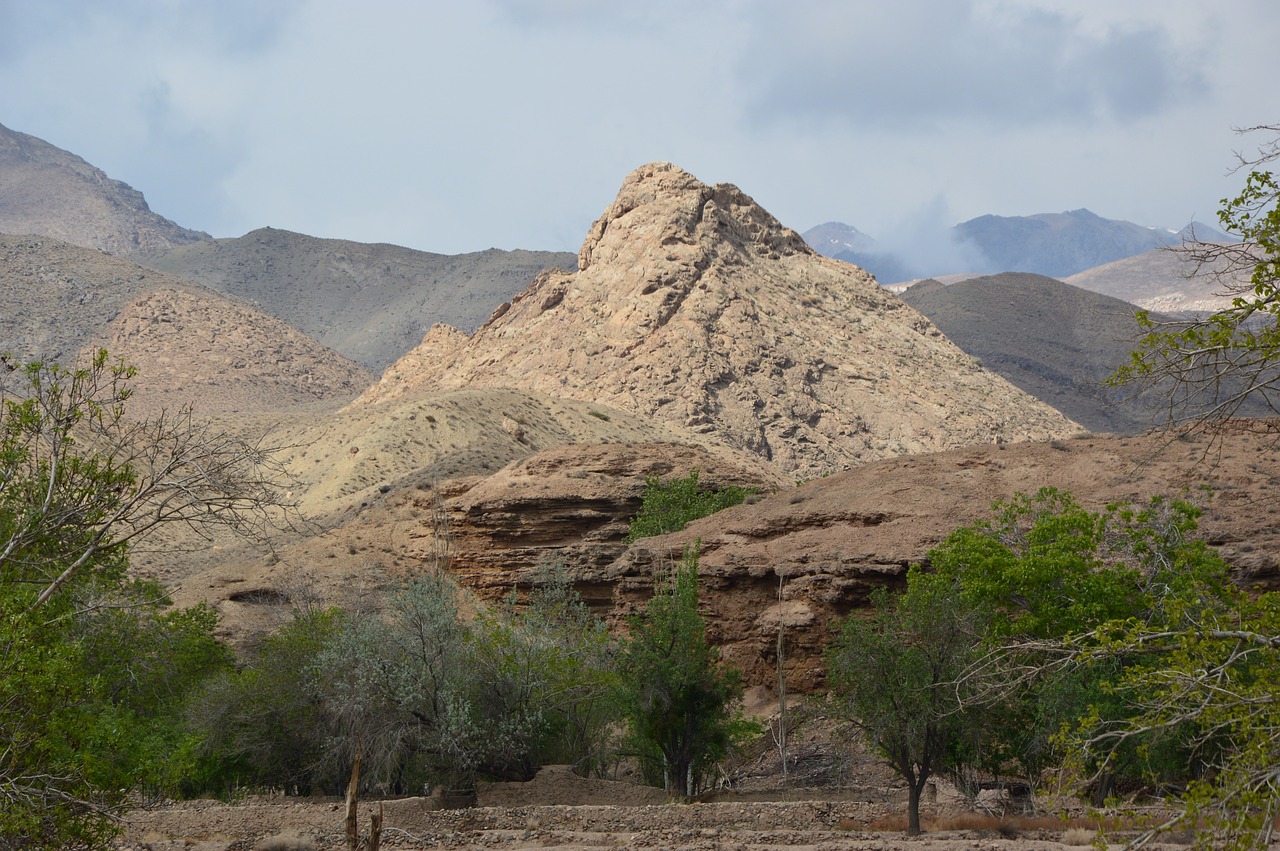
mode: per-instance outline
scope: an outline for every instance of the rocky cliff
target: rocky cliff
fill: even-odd
[[[577,273],[546,272],[460,345],[454,334],[430,333],[420,349],[393,366],[356,404],[373,405],[407,394],[464,387],[507,386],[604,403],[721,439],[797,476],[819,475],[870,460],[971,444],[1043,439],[1077,431],[1076,424],[989,372],[952,344],[926,319],[855,267],[819,256],[744,193],[730,185],[707,186],[671,163],[644,166],[627,177],[615,201],[591,228],[580,250]]]

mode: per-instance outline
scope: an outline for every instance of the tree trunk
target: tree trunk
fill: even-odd
[[[918,781],[909,781],[908,786],[909,797],[908,804],[908,818],[907,835],[916,836],[922,833],[919,813],[921,793],[925,781],[923,777]]]

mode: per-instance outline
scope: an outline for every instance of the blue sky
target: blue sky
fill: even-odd
[[[707,182],[733,182],[796,230],[839,219],[887,242],[934,231],[982,214],[1021,215],[1081,208],[1146,225],[1179,227],[1194,217],[1213,224],[1218,201],[1241,182],[1227,174],[1233,151],[1250,145],[1232,127],[1280,121],[1273,55],[1280,38],[1280,4],[1272,0],[1107,0],[845,0],[658,0],[620,4],[609,0],[419,0],[0,0],[0,123],[65,148],[145,193],[152,209],[186,226],[229,237],[266,225],[324,237],[389,242],[447,254],[494,247],[574,250],[631,169],[653,160],[673,160]]]

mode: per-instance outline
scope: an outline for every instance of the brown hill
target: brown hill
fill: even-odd
[[[279,318],[336,351],[378,373],[418,344],[430,326],[439,321],[470,331],[486,320],[495,306],[513,297],[546,268],[571,268],[576,258],[565,252],[503,251],[497,249],[453,256],[418,251],[398,246],[316,238],[266,227],[236,239],[219,239],[183,246],[137,258],[137,262],[182,277],[238,299]]]
[[[408,394],[464,387],[517,387],[570,398],[596,400],[720,439],[767,459],[784,471],[815,475],[881,457],[929,451],[970,443],[1045,438],[1078,430],[1074,423],[985,370],[951,343],[927,320],[856,267],[819,256],[733,185],[707,186],[672,164],[653,164],[627,177],[615,202],[592,227],[580,251],[577,273],[549,272],[492,316],[463,346],[454,334],[428,334],[421,350],[391,367],[357,404],[374,405]]]
[[[1069,284],[1126,301],[1145,309],[1166,313],[1214,311],[1231,305],[1231,296],[1223,294],[1222,288],[1207,275],[1193,274],[1196,270],[1178,250],[1157,249],[1085,270],[1064,279]]]
[[[380,479],[374,462],[362,479],[369,484],[330,496],[329,530],[264,554],[245,551],[210,552],[181,566],[167,559],[138,566],[176,587],[179,602],[214,602],[230,637],[243,642],[286,619],[291,606],[310,603],[359,605],[382,598],[388,585],[428,568],[444,539],[455,575],[484,598],[496,600],[527,584],[539,565],[564,564],[586,601],[619,624],[649,597],[654,567],[700,539],[702,592],[711,636],[756,685],[774,682],[773,651],[779,620],[786,626],[792,688],[819,687],[822,649],[837,620],[865,602],[872,587],[901,584],[909,565],[918,564],[954,529],[988,516],[992,501],[1051,485],[1068,490],[1088,509],[1158,495],[1205,497],[1202,484],[1211,490],[1199,533],[1225,557],[1245,584],[1280,589],[1280,508],[1273,505],[1280,472],[1274,449],[1280,421],[1253,421],[1251,427],[1212,435],[1087,436],[1041,443],[978,446],[876,462],[790,488],[762,463],[668,443],[554,445],[529,455],[513,441],[504,450],[518,459],[490,474],[450,479],[443,466],[393,479]],[[390,452],[407,443],[409,453],[429,453],[427,415],[441,427],[436,444],[448,446],[472,428],[469,418],[490,418],[475,429],[496,433],[476,440],[493,468],[503,445],[497,411],[519,414],[536,434],[551,422],[576,430],[610,423],[560,407],[550,419],[531,416],[549,401],[506,391],[463,391],[405,423],[408,408],[395,415],[407,431],[399,444],[373,443],[354,427],[313,443],[299,459],[336,472],[346,460]],[[645,474],[682,475],[699,467],[707,484],[749,484],[762,488],[761,498],[696,522],[681,533],[639,541],[625,549],[620,540],[637,507]],[[320,475],[327,482],[357,480],[348,473]],[[778,600],[779,577],[785,581],[783,601]]]
[[[146,294],[125,306],[106,330],[101,345],[138,368],[140,380],[130,411],[174,408],[193,401],[202,414],[279,411],[329,401],[346,401],[368,386],[374,377],[360,366],[340,356],[281,321],[215,294],[163,288]]]
[[[0,234],[48,236],[81,246],[124,256],[142,250],[156,250],[209,239],[207,234],[186,229],[150,210],[142,194],[126,184],[112,179],[79,157],[32,136],[10,130],[0,124]]]
[[[142,413],[191,401],[205,414],[235,410],[276,410],[319,401],[346,401],[373,379],[367,372],[275,319],[170,275],[139,267],[126,260],[48,238],[0,236],[0,350],[14,353],[20,360],[46,360],[69,365],[83,350],[103,347],[140,367],[130,411]]]
[[[926,553],[956,528],[988,517],[992,501],[1051,485],[1071,492],[1088,510],[1099,510],[1116,501],[1144,502],[1153,495],[1184,496],[1207,501],[1198,533],[1221,553],[1245,585],[1280,588],[1280,508],[1273,499],[1280,482],[1280,462],[1274,452],[1280,421],[1242,421],[1249,426],[1213,435],[1088,436],[1051,442],[965,448],[869,464],[697,521],[678,534],[638,541],[605,572],[583,572],[582,580],[592,586],[612,585],[617,616],[635,609],[650,594],[654,564],[701,540],[700,572],[711,630],[752,682],[767,683],[775,675],[773,650],[779,618],[785,621],[793,666],[789,675],[800,688],[813,688],[820,682],[821,652],[833,626],[853,608],[864,605],[873,586],[901,584],[909,565],[926,562]],[[778,599],[779,577],[787,584],[782,603]]]
[[[946,336],[971,355],[1021,389],[1058,409],[1091,431],[1131,433],[1149,428],[1161,422],[1165,412],[1152,402],[1131,400],[1123,392],[1105,388],[1102,383],[1116,368],[1129,361],[1129,353],[1139,333],[1134,305],[1043,276],[1027,273],[1006,273],[944,286],[936,281],[923,282],[902,293],[903,299],[930,319]]]

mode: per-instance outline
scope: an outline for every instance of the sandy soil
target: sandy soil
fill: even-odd
[[[677,848],[692,851],[727,849],[862,849],[1028,851],[1084,847],[1093,839],[1093,831],[1053,817],[1002,819],[964,811],[943,796],[926,810],[926,835],[909,839],[901,831],[905,795],[899,788],[793,788],[726,793],[714,800],[687,804],[668,801],[661,791],[621,781],[583,780],[562,767],[547,767],[530,783],[483,784],[475,808],[444,810],[434,798],[410,798],[360,803],[361,834],[367,836],[370,814],[381,806],[384,816],[382,848],[517,849]],[[251,851],[326,851],[346,848],[342,800],[253,797],[231,804],[209,801],[180,802],[133,812],[117,849],[132,851]],[[1183,843],[1161,843],[1149,847],[1166,849],[1186,847]]]

